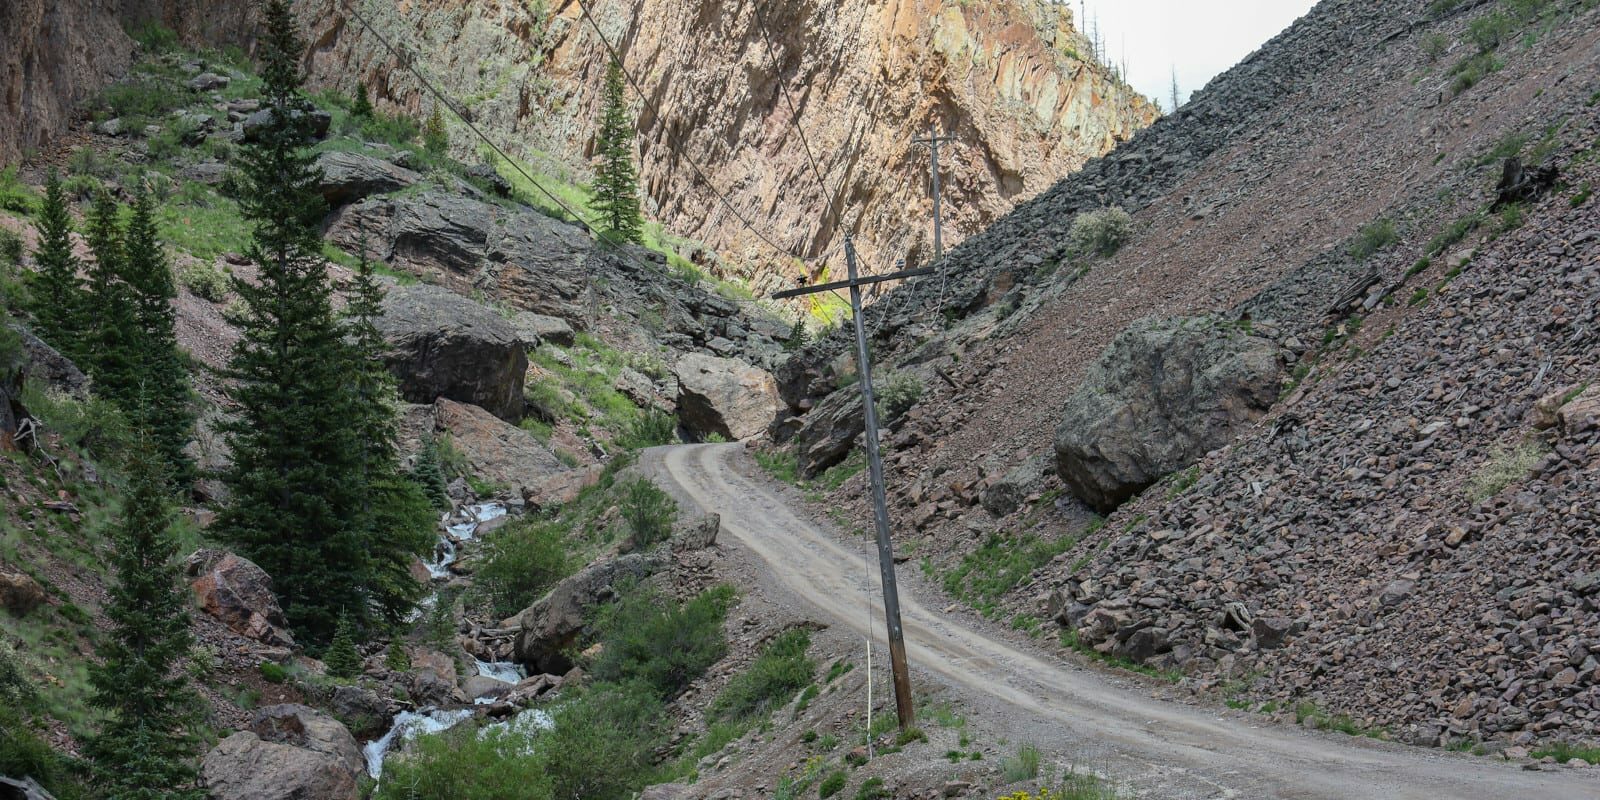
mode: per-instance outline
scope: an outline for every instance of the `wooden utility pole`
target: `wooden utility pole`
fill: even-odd
[[[864,425],[877,543],[898,721],[902,731],[914,724],[914,714],[898,598],[883,471],[879,446],[879,435],[872,381],[870,356],[865,329],[861,292],[863,286],[934,273],[932,268],[901,271],[885,275],[865,277],[858,276],[857,258],[852,239],[847,235],[844,246],[848,269],[848,280],[780,292],[773,295],[774,300],[848,288],[850,296],[860,378],[859,384],[864,406]]]
[[[922,139],[916,139],[915,143],[929,146],[931,153],[931,186],[934,208],[934,261],[942,260],[942,214],[939,161],[939,144],[957,141],[955,136],[949,135],[940,136],[936,122],[930,128],[929,137]]]

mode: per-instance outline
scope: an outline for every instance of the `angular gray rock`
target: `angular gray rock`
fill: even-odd
[[[254,141],[269,122],[273,112],[269,109],[262,109],[252,113],[243,120],[242,125],[243,137],[245,141]],[[321,139],[326,136],[331,124],[331,114],[325,111],[315,110],[309,113],[309,134],[314,139]],[[302,112],[295,111],[293,116],[298,117]]]
[[[258,709],[252,720],[250,730],[265,742],[280,743],[326,755],[335,759],[353,775],[360,774],[364,768],[364,758],[355,739],[342,723],[321,711],[300,704],[279,704]]]
[[[202,773],[209,797],[215,800],[354,800],[360,797],[357,775],[337,756],[276,742],[263,741],[256,733],[244,731],[233,734],[222,741],[203,758]]]
[[[323,174],[318,189],[331,209],[364,199],[369,196],[397,191],[421,181],[422,176],[414,171],[397,166],[387,161],[358,153],[330,151],[319,156],[316,164]]]
[[[575,330],[565,319],[531,312],[519,312],[513,316],[511,322],[530,347],[539,344],[548,343],[563,346],[572,346],[575,341]]]
[[[680,386],[678,398],[679,419],[688,430],[703,435],[718,434],[732,440],[740,440],[761,434],[775,421],[780,405],[775,381],[770,373],[741,361],[698,354],[690,354],[680,359],[672,368]]]
[[[478,406],[513,424],[521,420],[524,412],[523,384],[528,365],[525,347],[514,327],[490,308],[438,287],[421,284],[391,289],[383,301],[383,313],[376,324],[392,348],[385,358],[399,381],[402,396],[414,403],[431,403],[442,397]]]
[[[859,391],[836,391],[826,397],[802,418],[803,423],[793,437],[794,447],[801,471],[807,477],[813,477],[844,459],[855,445],[856,440],[864,433],[864,405]]]
[[[507,627],[519,628],[514,643],[514,659],[529,667],[530,673],[565,674],[573,665],[565,653],[583,629],[593,608],[614,598],[619,584],[642,580],[664,565],[667,558],[658,551],[626,555],[590,566],[557,584],[547,595],[508,622]]]
[[[980,503],[991,514],[997,517],[1007,516],[1022,507],[1027,497],[1042,485],[1048,466],[1044,457],[1034,457],[1008,471],[1001,477],[993,482],[980,494]]]
[[[1058,472],[1071,491],[1098,511],[1107,512],[1170,473],[1190,465],[1206,453],[1230,441],[1237,431],[1263,414],[1278,397],[1282,370],[1276,344],[1209,317],[1141,321],[1117,336],[1066,403],[1054,440]]]

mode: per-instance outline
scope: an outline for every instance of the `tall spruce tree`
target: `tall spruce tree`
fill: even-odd
[[[350,112],[352,117],[364,121],[373,117],[374,109],[371,103],[369,93],[364,83],[358,83]]]
[[[100,650],[101,661],[89,668],[93,705],[109,712],[109,718],[86,746],[105,796],[126,800],[197,800],[206,794],[196,787],[195,751],[197,740],[193,733],[201,703],[179,667],[191,644],[187,596],[176,560],[178,545],[170,530],[172,521],[164,469],[149,442],[141,439],[134,448],[122,510],[114,533],[116,578],[106,611],[113,628]]]
[[[154,200],[148,192],[142,192],[136,197],[125,233],[123,277],[132,301],[133,326],[137,337],[135,357],[139,388],[136,402],[126,410],[137,427],[147,431],[158,454],[165,463],[175,486],[185,486],[193,477],[193,463],[183,451],[190,438],[194,420],[193,397],[187,370],[177,347],[172,301],[177,295],[172,273],[162,248],[156,224]]]
[[[388,622],[397,622],[413,608],[422,586],[409,574],[414,555],[426,553],[433,543],[434,516],[423,487],[401,470],[396,444],[397,438],[398,397],[396,380],[382,358],[388,345],[375,324],[382,313],[383,290],[369,259],[364,229],[361,234],[357,272],[345,311],[347,335],[355,360],[350,371],[350,390],[354,396],[354,416],[350,424],[359,442],[359,478],[364,487],[359,522],[367,537],[373,567],[372,596]]]
[[[623,71],[619,63],[612,61],[607,70],[604,91],[604,106],[600,129],[597,136],[596,150],[599,161],[595,179],[593,207],[601,214],[601,221],[611,237],[636,243],[642,240],[643,224],[638,193],[637,173],[633,160],[634,123],[627,109]]]
[[[271,575],[287,616],[299,636],[312,643],[328,643],[345,610],[365,624],[373,575],[362,518],[361,443],[351,422],[355,416],[346,373],[353,357],[333,308],[318,231],[326,207],[317,191],[319,175],[308,147],[310,105],[301,93],[300,59],[302,48],[287,0],[267,0],[264,10],[267,31],[260,44],[263,85],[262,105],[270,114],[256,141],[240,149],[240,208],[254,230],[245,255],[259,266],[259,283],[233,282],[246,307],[241,335],[229,363],[230,395],[239,413],[224,429],[234,461],[224,475],[232,500],[218,518],[218,529]]]
[[[85,354],[88,370],[95,381],[96,394],[112,401],[125,410],[133,408],[140,389],[139,361],[142,356],[135,325],[132,294],[124,278],[127,256],[119,205],[108,192],[102,190],[96,194],[88,217],[86,234],[94,259],[89,269],[88,293],[84,309],[86,313]]]
[[[72,238],[73,225],[59,176],[52,169],[47,178],[45,199],[38,223],[39,246],[34,255],[37,269],[27,276],[27,309],[33,317],[37,335],[67,356],[79,362],[84,354],[84,289],[78,274],[80,263],[73,251]]]

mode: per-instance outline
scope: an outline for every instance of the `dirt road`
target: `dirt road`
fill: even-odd
[[[903,590],[901,600],[909,660],[919,680],[935,680],[997,713],[1020,719],[1097,763],[1105,763],[1143,797],[1360,798],[1580,800],[1600,798],[1600,769],[1526,771],[1502,761],[1249,721],[1247,716],[1166,702],[1113,683],[1102,674],[1063,663],[1039,650],[987,634],[923,604],[940,604],[939,598],[918,596]],[[769,565],[775,588],[789,591],[835,625],[862,632],[867,624],[868,576],[877,566],[865,559],[869,543],[845,538],[793,510],[783,488],[755,474],[739,445],[692,445],[651,451],[646,460],[678,496],[722,517],[723,532]],[[881,611],[871,617],[881,641]]]

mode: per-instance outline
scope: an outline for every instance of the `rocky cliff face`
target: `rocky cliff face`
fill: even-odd
[[[64,133],[75,109],[94,97],[105,84],[124,73],[136,46],[126,31],[152,21],[177,32],[187,41],[218,45],[250,41],[254,30],[253,2],[241,0],[6,0],[0,19],[0,165],[14,163],[26,152],[43,148],[56,137]]]
[[[925,0],[783,0],[763,5],[764,28],[753,5],[658,0],[630,3],[603,1],[588,4],[607,39],[616,44],[659,115],[638,101],[642,184],[649,212],[674,232],[706,242],[764,290],[796,278],[794,263],[742,226],[741,216],[814,271],[823,256],[836,255],[841,233],[854,233],[869,270],[888,268],[902,254],[917,263],[932,254],[927,151],[911,141],[935,123],[960,141],[944,150],[946,244],[958,241],[1156,119],[1156,108],[1093,64],[1066,8],[1039,0],[971,4]],[[364,2],[362,11],[382,33],[423,56],[425,69],[472,109],[473,116],[548,171],[583,175],[607,52],[576,0],[533,4],[451,0],[424,0],[405,4]],[[384,100],[417,113],[433,102],[378,42],[329,0],[317,0],[307,8],[313,43],[312,72],[319,80],[349,90],[359,77]],[[826,187],[817,178],[791,120],[797,118]],[[456,146],[477,147],[463,134]]]

